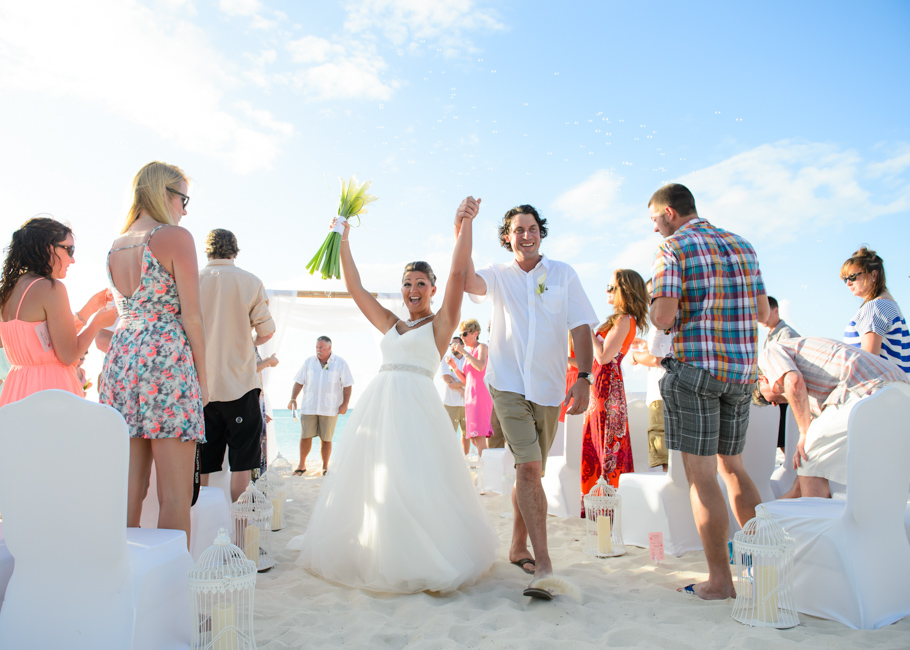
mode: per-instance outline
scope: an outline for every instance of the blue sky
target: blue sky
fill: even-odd
[[[352,247],[372,290],[396,291],[404,262],[425,258],[444,276],[451,251],[451,218],[465,194],[483,197],[474,257],[478,264],[509,260],[495,240],[495,222],[512,205],[531,202],[551,221],[544,253],[575,265],[599,314],[606,316],[604,289],[614,269],[629,266],[646,276],[659,236],[651,231],[645,204],[653,191],[668,181],[684,182],[694,191],[701,216],[750,239],[758,252],[768,290],[782,302],[784,316],[804,334],[839,337],[858,305],[837,277],[840,265],[861,243],[869,244],[884,257],[891,290],[906,312],[910,307],[906,238],[910,228],[910,127],[907,116],[910,57],[910,6],[905,2],[583,2],[579,3],[392,0],[304,3],[257,0],[88,0],[84,3],[0,1],[0,195],[4,241],[15,226],[36,213],[48,212],[73,224],[80,250],[67,282],[76,303],[105,284],[104,257],[127,208],[129,183],[137,169],[153,158],[181,165],[193,179],[187,226],[200,245],[208,229],[221,226],[237,233],[242,251],[237,262],[277,289],[342,288],[305,275],[304,266],[320,243],[337,202],[339,176],[359,175],[378,197]],[[288,349],[280,377],[291,374],[302,351]],[[465,303],[465,314],[487,319],[490,309]],[[349,355],[370,356],[351,342]]]

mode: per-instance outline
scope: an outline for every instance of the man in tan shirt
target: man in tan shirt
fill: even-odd
[[[206,441],[201,448],[201,485],[208,485],[207,474],[221,470],[226,446],[231,473],[231,500],[235,501],[250,482],[252,470],[259,467],[261,456],[260,438],[262,429],[262,417],[259,400],[261,388],[256,370],[255,346],[265,343],[274,335],[275,325],[268,308],[268,299],[262,282],[254,275],[235,266],[234,259],[239,251],[236,238],[230,231],[215,228],[206,238],[206,253],[210,262],[200,271],[200,294],[205,325],[206,355],[209,401],[204,410]]]

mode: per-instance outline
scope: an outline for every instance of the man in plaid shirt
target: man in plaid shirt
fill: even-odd
[[[715,227],[697,215],[693,194],[684,185],[672,184],[660,188],[648,201],[654,229],[665,237],[656,254],[652,268],[653,288],[650,320],[657,328],[673,330],[673,357],[666,357],[662,363],[667,372],[659,383],[664,405],[667,448],[682,452],[695,522],[704,547],[709,570],[708,581],[679,589],[708,600],[735,597],[727,550],[728,520],[726,504],[716,478],[718,470],[725,482],[732,507],[740,526],[753,517],[761,497],[740,461],[748,423],[752,383],[756,380],[757,322],[766,319],[770,311],[755,253],[747,240]]]

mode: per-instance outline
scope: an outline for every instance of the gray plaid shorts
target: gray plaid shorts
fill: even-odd
[[[741,384],[722,382],[704,370],[668,357],[661,362],[667,373],[660,379],[660,390],[664,405],[666,445],[669,449],[700,456],[724,455],[729,456],[741,454],[744,448],[753,383]]]

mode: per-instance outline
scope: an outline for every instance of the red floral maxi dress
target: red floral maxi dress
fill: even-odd
[[[200,386],[194,364],[192,352],[180,319],[180,304],[175,280],[156,258],[148,245],[154,230],[144,245],[139,286],[132,296],[122,296],[113,284],[108,263],[108,277],[120,316],[120,320],[105,358],[100,387],[100,402],[119,410],[128,425],[130,437],[149,439],[178,438],[185,442],[204,442],[204,421]]]
[[[624,384],[621,368],[621,362],[630,347],[636,331],[635,318],[630,318],[630,329],[616,357],[609,363],[601,366],[595,359],[593,369],[594,383],[591,388],[591,398],[585,416],[582,445],[581,472],[581,498],[588,493],[602,475],[613,487],[617,487],[620,474],[634,471],[629,430]],[[582,501],[581,517],[586,517]]]

